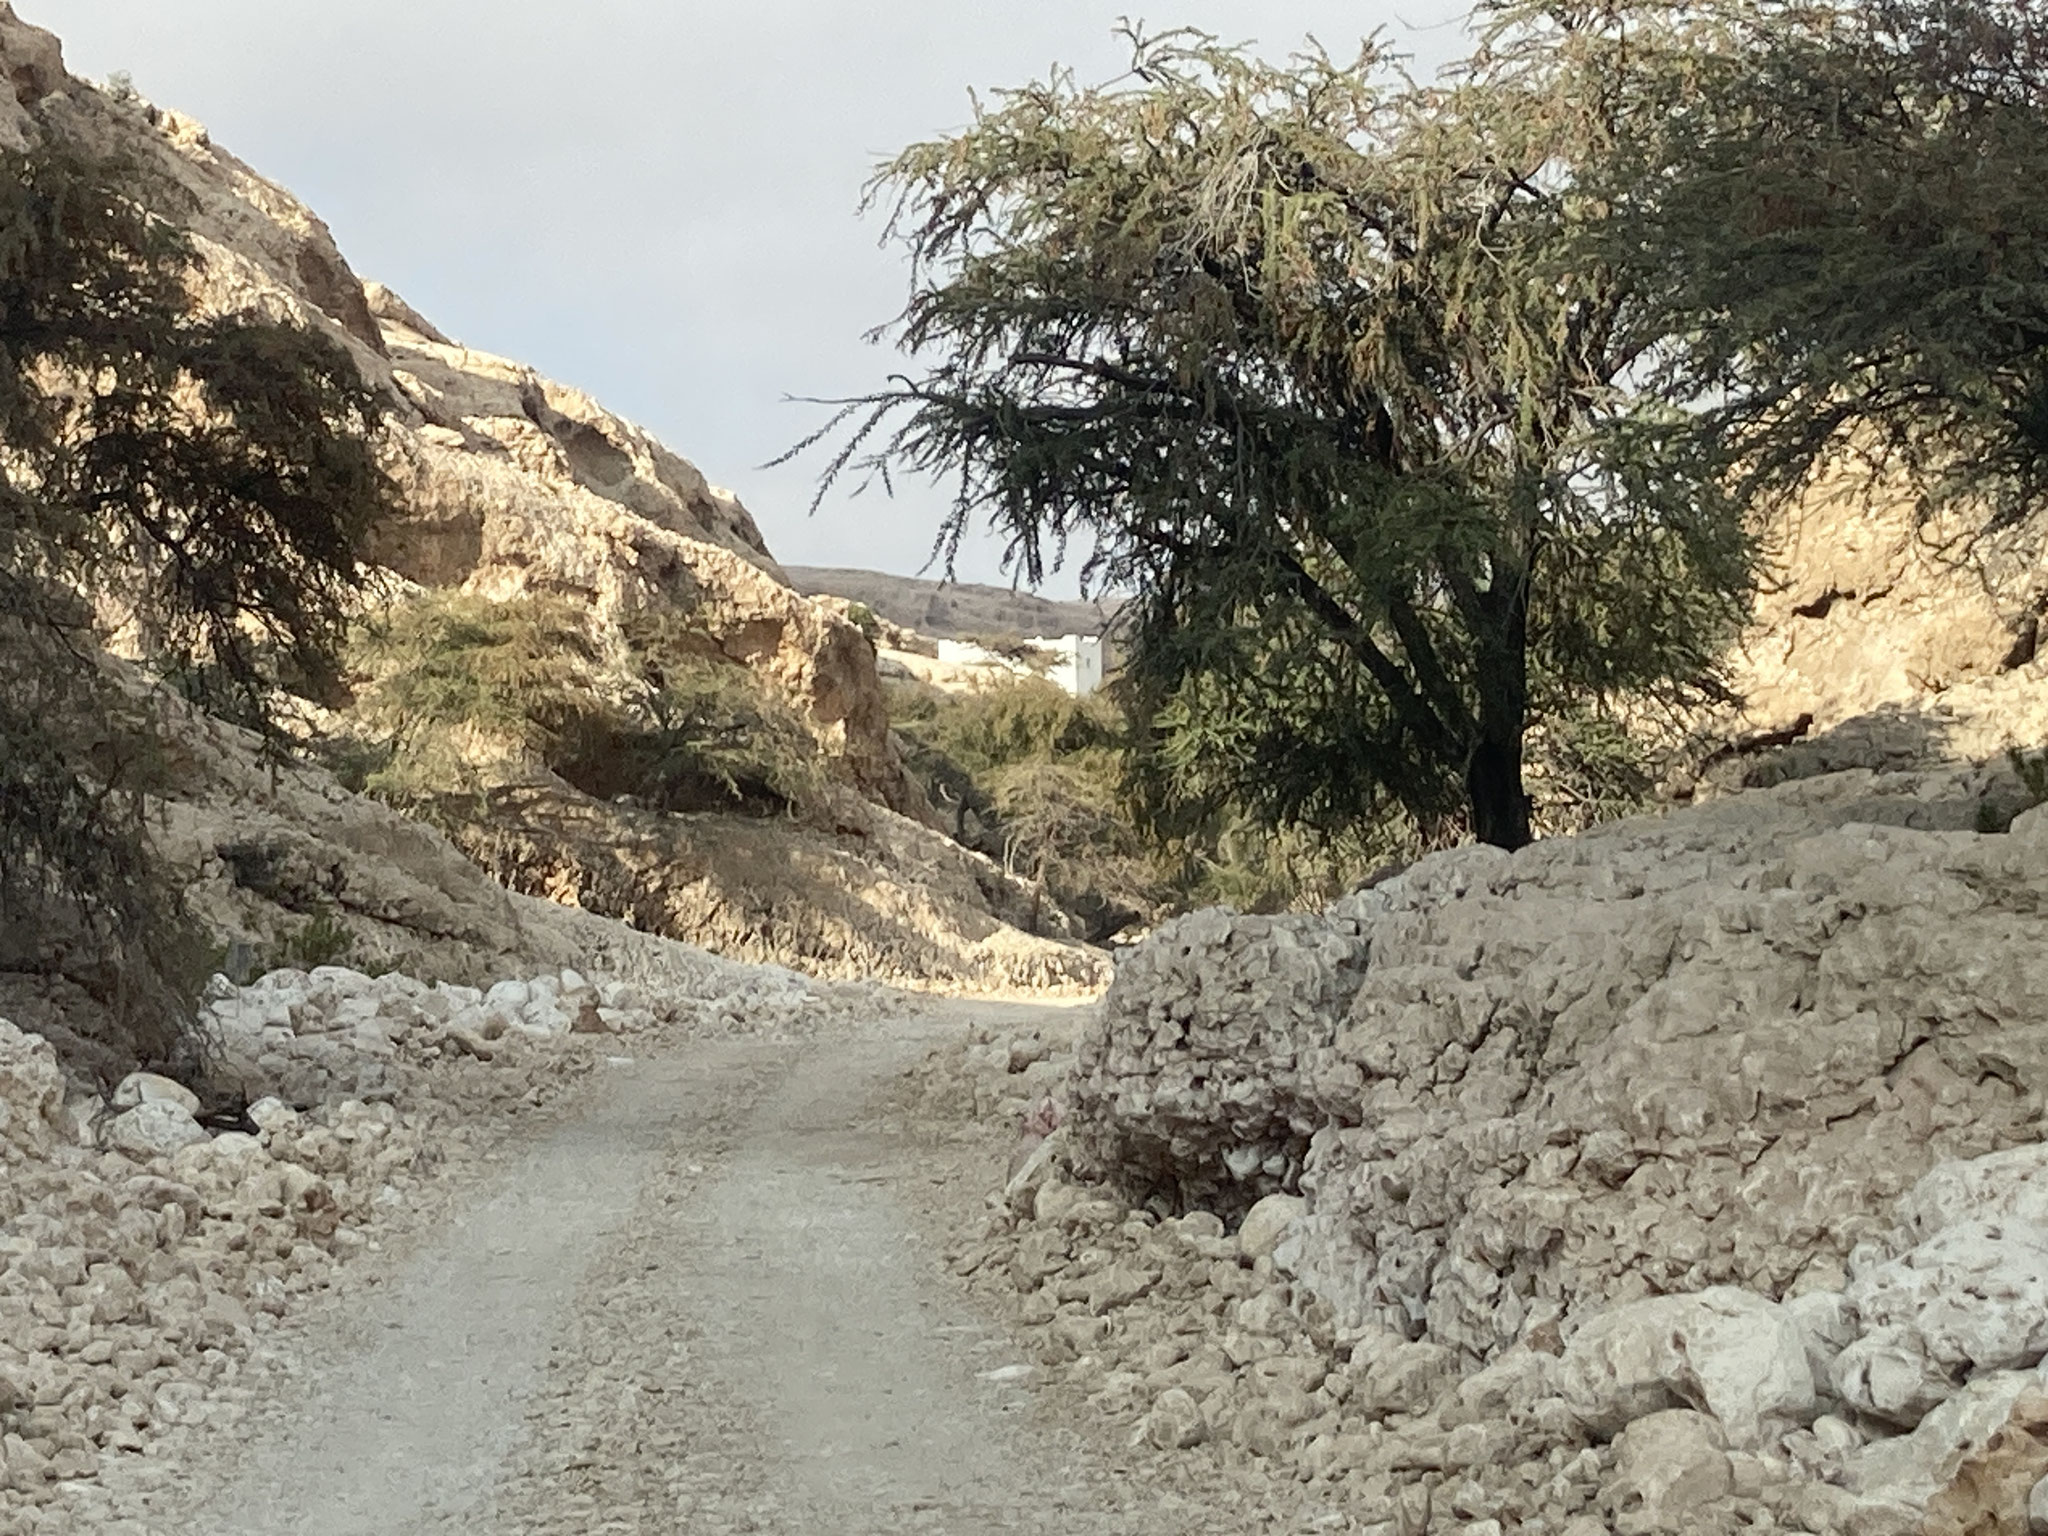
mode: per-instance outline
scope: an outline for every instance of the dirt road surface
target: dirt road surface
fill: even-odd
[[[489,1176],[449,1195],[448,1215],[368,1283],[299,1316],[276,1339],[266,1383],[238,1431],[189,1438],[174,1479],[113,1502],[150,1536],[367,1536],[751,1532],[812,1536],[990,1532],[1157,1533],[1269,1529],[1267,1521],[1136,1475],[1082,1412],[1039,1400],[1028,1369],[998,1326],[975,1312],[940,1260],[934,1233],[980,1200],[991,1171],[947,1156],[892,1110],[887,1087],[960,1017],[946,1012],[792,1042],[720,1041],[612,1065],[573,1113],[505,1152]]]

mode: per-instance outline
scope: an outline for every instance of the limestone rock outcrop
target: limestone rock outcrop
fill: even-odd
[[[0,6],[0,143],[46,137],[133,164],[194,238],[196,302],[215,312],[255,312],[319,328],[345,348],[389,405],[382,451],[400,494],[401,515],[374,534],[381,592],[445,589],[498,602],[543,594],[583,606],[600,650],[624,654],[624,630],[644,615],[677,617],[719,658],[760,678],[811,728],[836,783],[825,826],[793,821],[671,825],[663,848],[631,810],[563,791],[544,836],[531,817],[463,829],[462,848],[484,852],[515,889],[561,903],[589,894],[594,908],[673,937],[726,944],[754,958],[958,985],[1098,984],[1105,961],[1070,940],[1069,925],[1040,892],[948,842],[893,746],[873,646],[837,603],[808,599],[788,585],[745,507],[646,432],[529,367],[459,345],[389,289],[359,281],[323,223],[297,199],[232,156],[188,117],[68,76],[56,40]],[[564,959],[546,917],[478,880],[448,839],[359,802],[319,775],[258,766],[235,733],[198,721],[176,731],[177,770],[161,841],[196,880],[197,905],[222,935],[260,946],[280,937],[279,911],[305,922],[323,913],[346,928],[358,955],[453,979]]]
[[[1053,1097],[1061,1131],[958,1269],[1012,1290],[1012,1315],[1104,1410],[1129,1417],[1134,1439],[1181,1454],[1247,1455],[1343,1483],[1394,1512],[1388,1531],[1532,1530],[1897,1532],[2026,1530],[2042,1447],[2035,1396],[2048,1386],[2048,1030],[2048,807],[2012,816],[2011,783],[1996,767],[1823,775],[1508,853],[1476,847],[1436,855],[1310,919],[1201,913],[1161,928],[1124,966]],[[1000,1063],[999,1039],[964,1059]]]
[[[535,783],[491,791],[485,813],[454,831],[454,840],[479,866],[505,884],[738,959],[795,966],[818,976],[879,979],[938,988],[1099,992],[1112,972],[1108,956],[1081,943],[1078,925],[1043,892],[919,822],[843,790],[833,793],[826,817],[754,819],[714,815],[659,815],[606,805],[560,787]]]
[[[297,199],[222,148],[194,120],[135,98],[109,94],[66,73],[57,41],[0,3],[0,144],[46,135],[133,163],[174,201],[176,221],[191,230],[200,264],[193,280],[199,303],[218,312],[256,312],[320,328],[349,349],[365,379],[389,399],[387,463],[400,486],[405,516],[381,533],[372,556],[405,581],[503,598],[537,590],[582,599],[601,629],[648,608],[688,613],[732,660],[757,670],[799,708],[854,784],[883,803],[915,815],[923,806],[892,753],[871,647],[853,624],[788,587],[746,508],[647,433],[530,368],[455,344],[390,291],[358,279],[322,221]]]
[[[1727,659],[1727,681],[1737,702],[1697,722],[1705,762],[1696,745],[1672,786],[1680,790],[1764,786],[1790,777],[1853,768],[1894,771],[1938,760],[1985,760],[2015,748],[2031,752],[2048,745],[2048,657],[2041,654],[2041,620],[2048,607],[2048,531],[2036,520],[1989,530],[1983,508],[1963,503],[1929,513],[1905,485],[1844,470],[1822,478],[1804,497],[1769,520],[1762,538],[1763,568],[1752,621]],[[1753,747],[1795,743],[1757,758]]]
[[[1906,488],[1846,473],[1824,480],[1776,521],[1766,536],[1767,573],[1753,626],[1736,656],[1735,686],[1759,724],[1783,724],[1809,713],[1818,732],[1879,708],[1925,704],[1957,685],[1996,677],[2033,659],[2042,585],[2027,529],[1986,536],[1976,533],[1974,508],[1924,521]]]
[[[1347,1322],[1405,1331],[1426,1317],[1431,1338],[1484,1360],[1557,1309],[1735,1284],[1772,1297],[1838,1280],[1852,1251],[1887,1228],[1889,1205],[1942,1156],[1972,1157],[2037,1137],[2048,1044],[2031,1022],[2048,989],[2048,964],[2026,892],[2048,860],[2048,814],[2028,813],[2007,837],[1937,829],[1969,827],[1995,776],[1963,769],[1910,778],[1840,775],[1504,854],[1479,847],[1433,857],[1306,925],[1200,914],[1164,929],[1119,975],[1099,1034],[1084,1045],[1070,1122],[1080,1149],[1148,1194],[1159,1173],[1134,1147],[1165,1147],[1178,1185],[1225,1211],[1281,1186],[1314,1191],[1293,1262]],[[1341,1002],[1329,999],[1327,948],[1363,970]]]

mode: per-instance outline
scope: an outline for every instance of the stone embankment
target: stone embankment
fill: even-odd
[[[212,1055],[202,1081],[133,1073],[105,1094],[80,1089],[42,1038],[0,1020],[0,1531],[76,1530],[110,1457],[124,1459],[129,1483],[176,1478],[173,1435],[248,1411],[245,1365],[287,1312],[344,1282],[349,1261],[401,1227],[442,1165],[482,1154],[518,1120],[653,1034],[710,1034],[796,1027],[826,1011],[811,985],[790,973],[693,957],[663,992],[559,971],[473,988],[332,968],[271,973],[245,989],[216,980],[202,1019]]]
[[[1131,958],[1063,1074],[1041,1042],[988,1038],[950,1064],[982,1104],[1021,1116],[1027,1133],[987,1231],[957,1247],[956,1268],[1001,1302],[1047,1364],[1153,1447],[1310,1483],[1377,1536],[1784,1531],[1829,1536],[2040,1532],[2048,1492],[2048,920],[2048,807],[2011,820],[2015,786],[1995,771],[1959,769],[1908,775],[1837,774],[1507,854],[1478,847],[1437,855],[1313,918],[1199,913],[1165,927]]]

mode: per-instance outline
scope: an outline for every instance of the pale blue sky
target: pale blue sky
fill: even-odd
[[[18,0],[23,16],[63,36],[71,68],[94,77],[125,69],[146,96],[204,121],[220,142],[299,194],[326,219],[357,272],[384,281],[464,343],[526,361],[649,427],[751,506],[777,555],[790,563],[856,565],[913,575],[926,560],[943,498],[928,487],[833,501],[805,517],[817,464],[761,468],[820,419],[784,397],[854,394],[881,384],[893,355],[860,339],[899,308],[906,281],[898,255],[878,247],[879,227],[855,216],[860,188],[875,162],[903,145],[962,125],[970,89],[1022,84],[1061,62],[1091,79],[1112,76],[1124,61],[1112,29],[1127,12],[1156,27],[1189,23],[1284,56],[1312,33],[1337,54],[1382,27],[1428,69],[1461,52],[1463,0],[1178,0],[1141,10],[1133,0],[908,0],[862,7],[839,0],[579,0],[571,5],[483,0]],[[961,578],[1003,582],[997,545],[984,539],[962,553]]]

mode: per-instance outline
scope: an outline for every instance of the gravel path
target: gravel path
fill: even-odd
[[[284,1344],[289,1371],[240,1436],[202,1440],[181,1451],[179,1509],[155,1499],[147,1528],[244,1536],[403,1536],[407,1533],[795,1533],[1174,1532],[1249,1528],[1136,1479],[1071,1416],[1049,1412],[1008,1367],[1019,1359],[1000,1330],[974,1312],[927,1237],[934,1209],[980,1198],[951,1163],[884,1110],[883,1087],[953,1022],[944,1015],[795,1043],[717,1042],[619,1068],[583,1111],[508,1157],[501,1176],[457,1201],[458,1215],[376,1284],[299,1321]]]

